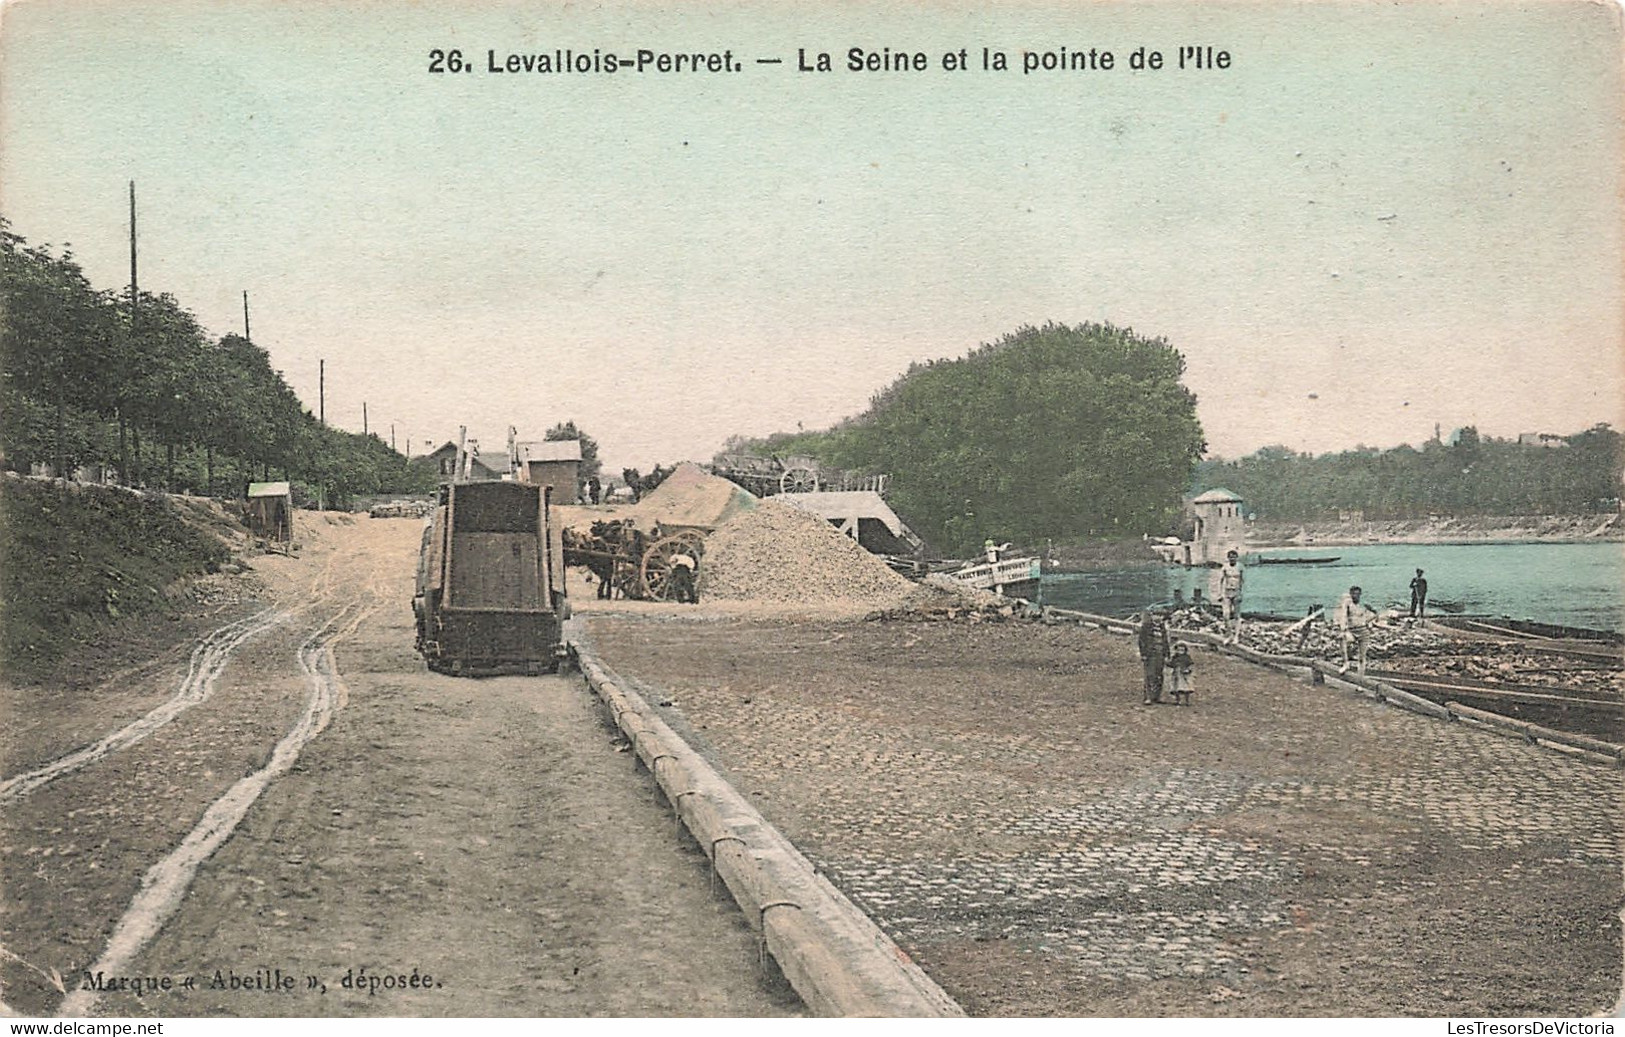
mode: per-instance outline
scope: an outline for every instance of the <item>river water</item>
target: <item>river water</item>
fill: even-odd
[[[1365,601],[1380,609],[1389,606],[1409,609],[1409,583],[1418,567],[1426,570],[1430,601],[1458,605],[1466,614],[1498,616],[1625,632],[1625,547],[1617,543],[1520,543],[1449,545],[1373,545],[1263,550],[1264,558],[1337,557],[1337,562],[1317,565],[1246,565],[1244,610],[1300,617],[1311,604],[1331,607],[1352,584],[1362,586]],[[1177,588],[1189,599],[1198,586],[1208,595],[1210,570],[1174,566],[1045,574],[1042,588],[1044,604],[1123,617],[1148,603],[1169,600]]]

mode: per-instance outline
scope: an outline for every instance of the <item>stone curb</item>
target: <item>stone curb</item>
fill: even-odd
[[[771,954],[797,994],[815,1015],[826,1017],[963,1017],[965,1011],[915,964],[874,922],[824,878],[800,852],[652,710],[636,691],[625,686],[584,643],[572,640],[570,650],[590,688],[605,702],[636,753],[656,779],[681,822],[685,824],[761,939],[763,954]]]

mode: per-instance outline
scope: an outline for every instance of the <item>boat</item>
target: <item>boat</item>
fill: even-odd
[[[1526,639],[1579,641],[1615,645],[1625,644],[1625,635],[1620,632],[1540,622],[1503,616],[1480,615],[1450,616],[1440,621],[1442,625],[1477,633],[1512,634]]]
[[[1318,556],[1314,557],[1257,557],[1255,564],[1264,565],[1317,565],[1334,563],[1340,560],[1341,556]]]

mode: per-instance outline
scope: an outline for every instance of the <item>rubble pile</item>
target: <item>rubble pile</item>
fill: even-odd
[[[1407,661],[1406,671],[1414,674],[1444,678],[1456,677],[1492,683],[1550,686],[1619,698],[1625,691],[1625,672],[1619,667],[1532,650],[1522,645],[1509,643],[1473,643],[1471,647],[1457,646],[1454,651]]]
[[[1342,632],[1323,617],[1295,630],[1290,622],[1243,619],[1241,630],[1241,642],[1244,646],[1266,654],[1317,657],[1329,660],[1341,660],[1343,647]],[[1380,622],[1372,627],[1368,658],[1375,659],[1435,654],[1453,643],[1448,636],[1426,629],[1417,621],[1406,618]],[[1229,634],[1229,628],[1216,613],[1193,608],[1174,611],[1169,617],[1170,633],[1175,636],[1182,630],[1195,630],[1221,636]]]
[[[398,499],[374,504],[369,510],[369,517],[374,518],[429,518],[434,514],[435,504],[433,500],[410,500]]]
[[[1023,616],[1023,610],[1017,605],[1007,602],[1002,604],[972,603],[936,596],[910,595],[904,603],[896,607],[876,610],[867,616],[868,620],[916,622],[953,621],[986,622],[1001,622]]]
[[[1368,659],[1387,660],[1394,669],[1418,676],[1453,677],[1512,685],[1540,685],[1618,697],[1625,692],[1625,671],[1613,662],[1543,651],[1528,643],[1485,641],[1464,642],[1425,627],[1409,617],[1385,618],[1372,628]],[[1343,647],[1341,630],[1320,617],[1305,628],[1290,629],[1294,624],[1282,621],[1243,620],[1241,645],[1266,654],[1321,658],[1328,661],[1341,661]],[[1170,637],[1176,640],[1182,631],[1199,631],[1222,637],[1230,632],[1216,613],[1189,608],[1172,612],[1168,618]]]
[[[1027,614],[1023,606],[985,590],[970,587],[943,574],[926,575],[922,582],[909,588],[902,602],[895,607],[872,612],[867,618],[874,620],[897,621],[1002,621]]]
[[[902,607],[914,586],[817,515],[768,499],[735,516],[707,539],[699,587],[702,600],[766,601],[813,606],[846,605],[883,609]]]

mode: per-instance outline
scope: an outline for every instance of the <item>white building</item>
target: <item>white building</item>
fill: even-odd
[[[1229,550],[1242,551],[1245,537],[1245,520],[1243,514],[1243,499],[1231,491],[1221,488],[1214,488],[1195,497],[1189,505],[1194,516],[1195,528],[1187,564],[1200,565],[1223,562]]]

